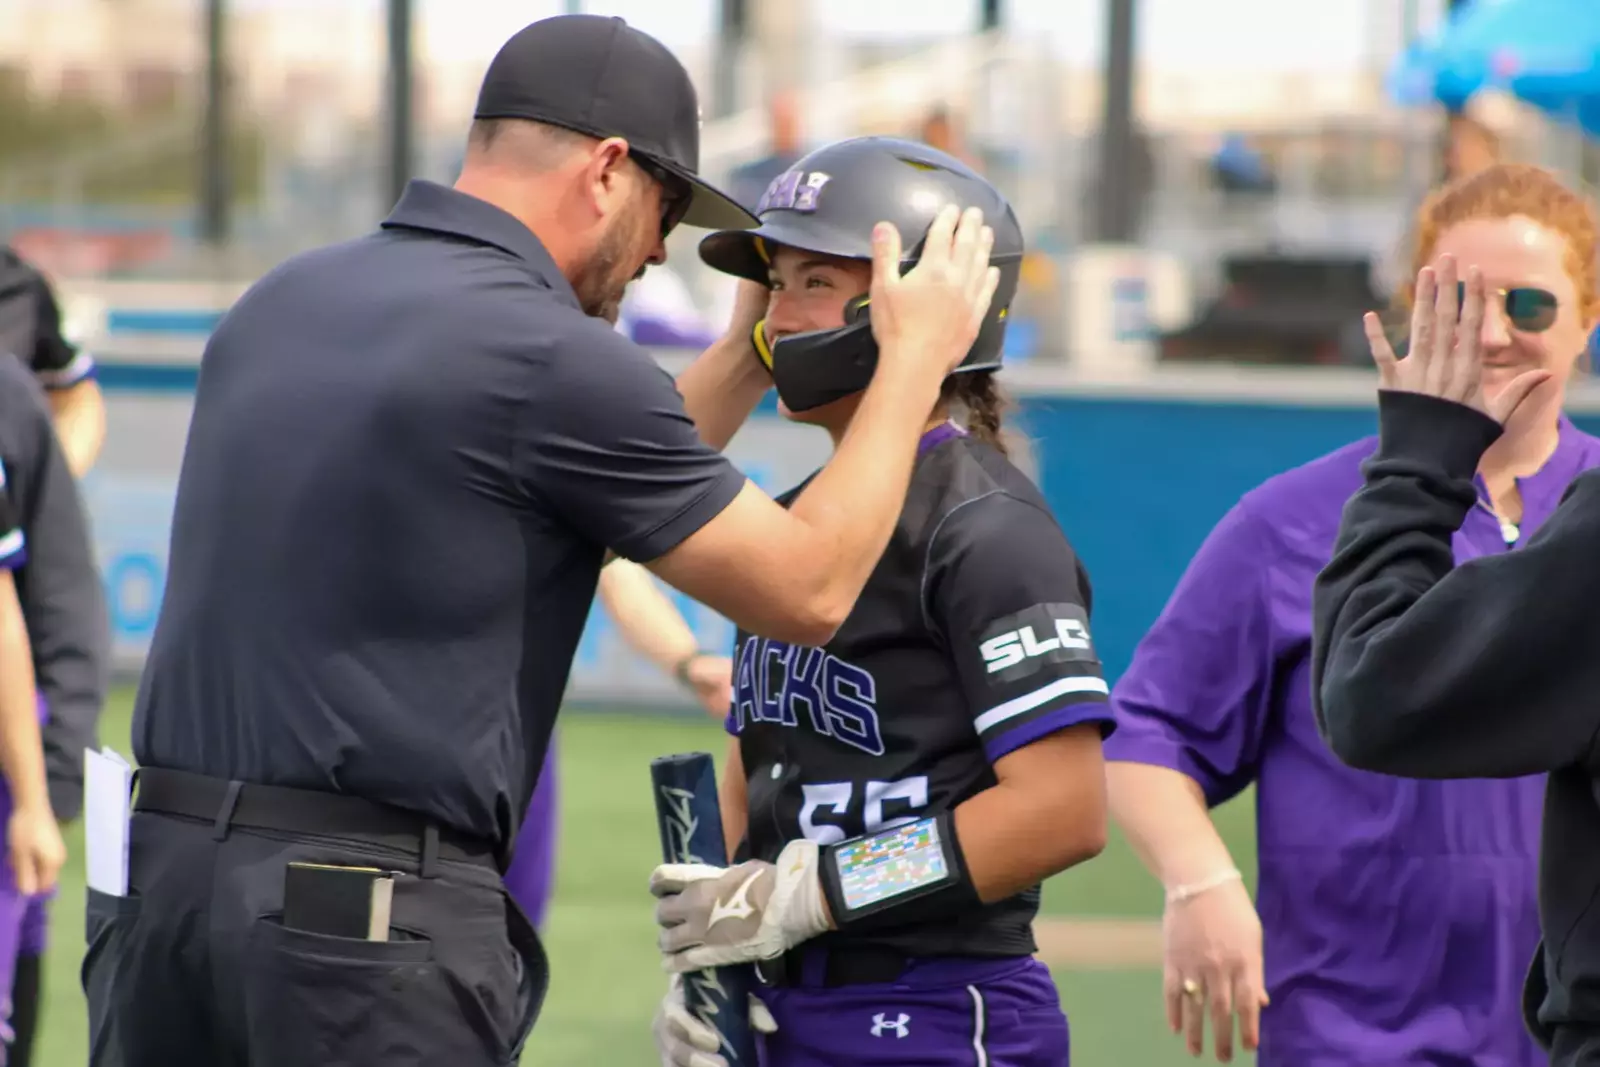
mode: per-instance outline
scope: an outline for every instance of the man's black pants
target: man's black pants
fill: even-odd
[[[515,1064],[542,1002],[549,972],[537,935],[504,889],[491,854],[459,843],[391,810],[346,797],[234,784],[147,768],[141,771],[131,830],[129,895],[122,898],[89,891],[83,983],[89,1000],[91,1067],[362,1067],[428,1065],[499,1067]],[[381,942],[325,936],[286,928],[282,922],[284,868],[289,861],[378,867],[396,872],[390,940]]]

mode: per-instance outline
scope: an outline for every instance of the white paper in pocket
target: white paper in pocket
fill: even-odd
[[[103,893],[119,897],[127,896],[129,876],[129,831],[131,811],[131,780],[133,771],[128,762],[109,747],[99,751],[85,749],[85,790],[84,811],[87,883],[89,887]]]

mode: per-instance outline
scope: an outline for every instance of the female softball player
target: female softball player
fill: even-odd
[[[1037,489],[1006,457],[994,378],[1023,250],[1021,229],[1003,196],[962,162],[915,142],[868,136],[814,151],[773,182],[759,204],[759,229],[711,234],[700,247],[711,267],[771,287],[768,315],[755,333],[786,416],[844,438],[877,358],[868,300],[916,260],[893,239],[873,245],[874,224],[886,219],[915,242],[944,204],[978,207],[994,229],[990,260],[998,286],[975,342],[931,409],[907,500],[892,540],[841,630],[820,649],[739,632],[722,807],[734,867],[663,865],[652,875],[662,949],[672,972],[759,958],[763,985],[755,1018],[768,1067],[880,1065],[1058,1067],[1068,1061],[1068,1025],[1031,933],[1041,880],[1099,853],[1107,834],[1101,740],[1110,723],[1100,666],[1089,638],[1089,579]],[[674,988],[656,1022],[657,1043],[667,1064],[720,1065],[715,1035],[687,1014]]]
[[[1332,556],[1345,503],[1359,488],[1378,441],[1369,437],[1268,481],[1244,496],[1211,532],[1112,693],[1119,729],[1106,748],[1112,812],[1153,875],[1166,887],[1165,978],[1168,1021],[1200,1055],[1208,1015],[1219,1060],[1231,1057],[1234,1012],[1245,1048],[1259,1047],[1259,1067],[1474,1064],[1528,1067],[1546,1062],[1519,1020],[1519,985],[1539,937],[1535,901],[1542,777],[1448,782],[1408,780],[1351,769],[1328,752],[1313,716],[1313,581]],[[1493,295],[1479,331],[1484,388],[1496,396],[1530,368],[1551,376],[1478,463],[1474,499],[1450,542],[1455,562],[1517,554],[1552,513],[1577,474],[1600,463],[1600,443],[1562,417],[1563,390],[1600,312],[1596,218],[1590,205],[1541,169],[1501,164],[1442,189],[1423,205],[1417,225],[1416,268],[1441,255],[1480,265]],[[1260,884],[1255,908],[1206,810],[1255,783]],[[1426,655],[1388,680],[1397,694],[1418,683]],[[1515,700],[1498,711],[1514,720],[1525,712]]]

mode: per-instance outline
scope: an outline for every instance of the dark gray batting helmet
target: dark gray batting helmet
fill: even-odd
[[[769,265],[774,245],[864,261],[872,258],[872,231],[878,222],[892,222],[903,238],[902,273],[919,260],[934,215],[946,204],[979,208],[995,235],[990,263],[1000,269],[1000,282],[976,340],[955,373],[1000,367],[1006,318],[1018,284],[1025,243],[1013,209],[996,188],[960,160],[923,143],[871,135],[839,141],[809,153],[771,183],[755,208],[761,224],[755,229],[718,231],[705,237],[698,248],[703,261],[719,271],[769,285]],[[784,337],[762,354],[772,371],[781,396],[790,410],[801,411],[859,391],[869,384],[878,356],[867,313],[868,298],[861,296],[847,304],[844,327]]]

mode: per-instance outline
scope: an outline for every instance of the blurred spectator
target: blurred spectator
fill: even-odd
[[[1447,122],[1444,161],[1444,180],[1448,182],[1471,176],[1501,161],[1502,149],[1499,134],[1483,120],[1468,113],[1452,113]]]
[[[792,92],[786,90],[775,93],[769,102],[770,143],[768,155],[735,168],[730,175],[728,193],[752,211],[772,180],[783,173],[803,155],[802,140],[799,127],[798,104]]]
[[[1217,187],[1227,194],[1262,195],[1276,191],[1276,180],[1261,154],[1251,147],[1241,134],[1232,133],[1225,135],[1211,162],[1212,175]]]
[[[980,169],[979,161],[968,151],[954,117],[947,107],[941,104],[933,107],[923,118],[915,135],[915,139],[956,157],[975,169]]]
[[[722,334],[697,308],[690,290],[681,277],[667,265],[652,267],[640,278],[629,286],[618,316],[617,330],[641,346],[700,350],[710,345]]]
[[[65,325],[56,291],[41,269],[11,248],[0,244],[0,353],[10,353],[27,365],[47,392],[58,436],[74,476],[81,477],[95,463],[104,440],[106,419],[103,397],[95,378],[96,369],[92,357],[72,342],[72,330]]]

